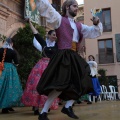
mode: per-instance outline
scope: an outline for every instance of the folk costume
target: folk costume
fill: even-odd
[[[3,57],[3,53],[4,55],[4,69],[3,69],[1,74],[0,77],[0,108],[8,108],[16,106],[20,106],[22,105],[20,99],[21,101],[22,92],[23,94],[22,86],[20,82],[20,80],[17,72],[16,65],[18,65],[18,62],[17,55],[14,49],[12,48],[11,44],[11,40],[9,37],[3,45],[1,49],[0,47],[0,61],[2,61]],[[5,55],[4,53],[5,50]]]
[[[99,81],[97,77],[98,72],[97,71],[97,63],[94,61],[88,61],[88,63],[90,67],[91,71],[90,75],[92,80],[94,92],[90,93],[92,96],[99,96],[101,92],[101,89]]]
[[[26,85],[26,87],[22,96],[22,103],[24,103],[24,105],[28,106],[43,107],[45,102],[46,102],[47,98],[47,96],[43,95],[39,95],[37,91],[36,92],[36,87],[40,79],[43,72],[47,66],[49,62],[51,56],[55,53],[57,49],[57,45],[55,41],[50,41],[48,38],[46,41],[38,34],[34,34],[35,37],[33,41],[34,46],[41,52],[42,52],[42,57],[36,64],[33,68],[30,74],[29,75]],[[51,106],[51,109],[57,109],[58,107],[58,100],[60,99],[55,99]]]
[[[84,38],[95,38],[101,35],[102,29],[102,24],[100,23],[96,26],[90,26],[84,25],[80,23],[75,22],[75,20],[66,16],[61,16],[51,5],[48,0],[37,0],[36,5],[37,8],[41,16],[45,17],[47,22],[55,29],[56,29],[56,33],[57,39],[58,50],[51,59],[46,69],[42,75],[37,87],[37,90],[39,94],[41,94],[48,95],[48,99],[45,104],[43,109],[42,110],[40,116],[39,114],[39,119],[45,120],[44,119],[48,120],[47,115],[48,110],[53,100],[58,97],[63,100],[68,100],[67,102],[61,111],[62,112],[70,117],[77,119],[79,118],[74,114],[74,113],[72,109],[72,104],[74,103],[74,99],[75,101],[83,95],[88,93],[93,90],[92,81],[89,79],[91,79],[89,75],[90,74],[90,70],[89,66],[85,60],[77,54],[78,47],[83,37]]]
[[[77,45],[83,37],[86,38],[95,38],[101,35],[102,28],[102,24],[100,23],[96,26],[90,26],[84,25],[80,23],[75,22],[73,19],[66,17],[68,16],[63,17],[52,7],[48,1],[49,0],[38,0],[36,5],[41,15],[42,16],[46,17],[47,22],[48,22],[56,29],[56,33],[58,40],[57,45],[58,43],[58,51],[51,59],[49,64],[47,68],[42,75],[40,82],[38,84],[37,89],[39,93],[39,94],[43,94],[48,95],[54,90],[58,91],[62,91],[62,93],[60,93],[59,97],[64,100],[68,100],[72,99],[77,100],[80,96],[90,92],[93,88],[92,83],[89,76],[90,72],[89,66],[85,60],[78,55],[77,52]]]

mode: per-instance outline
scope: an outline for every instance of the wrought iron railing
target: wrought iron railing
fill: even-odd
[[[103,53],[105,54],[101,53],[103,54],[97,54],[96,56],[96,60],[98,64],[103,64],[116,63],[116,57],[115,53],[107,54]]]

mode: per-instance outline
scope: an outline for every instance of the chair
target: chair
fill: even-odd
[[[119,93],[115,91],[115,87],[113,85],[109,85],[110,91],[110,96],[111,100],[116,100],[116,95]]]
[[[98,95],[98,99],[101,103],[101,100],[104,94],[103,91],[102,86],[100,86],[101,90],[101,92],[99,96]]]
[[[106,100],[110,100],[111,99],[110,92],[107,91],[107,87],[104,85],[102,85],[103,95],[104,93],[104,99]]]
[[[101,98],[103,95],[103,91],[101,86],[100,85],[101,91],[101,92],[99,96],[98,95],[98,99],[101,103]],[[95,104],[95,99],[97,99],[97,96],[93,96],[93,101]]]

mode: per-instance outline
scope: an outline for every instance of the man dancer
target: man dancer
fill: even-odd
[[[70,117],[75,119],[79,119],[74,113],[72,109],[72,106],[74,102],[74,100],[76,100],[82,95],[89,93],[92,89],[92,83],[89,76],[90,72],[89,66],[77,53],[78,47],[77,47],[81,41],[83,37],[86,38],[95,38],[100,36],[103,30],[102,25],[99,21],[99,18],[95,17],[92,19],[93,23],[93,26],[90,26],[84,25],[80,23],[75,22],[74,18],[77,14],[78,8],[78,3],[74,0],[67,0],[63,3],[62,10],[62,16],[52,7],[48,0],[37,0],[36,5],[39,12],[41,16],[46,17],[46,21],[55,29],[56,29],[56,33],[58,40],[57,45],[58,43],[58,50],[51,60],[47,68],[44,72],[39,82],[37,87],[37,91],[41,94],[49,95],[48,96],[48,98],[39,116],[39,120],[49,120],[47,116],[48,110],[50,107],[54,99],[57,97],[67,101],[65,105],[62,109],[61,112],[68,115]]]

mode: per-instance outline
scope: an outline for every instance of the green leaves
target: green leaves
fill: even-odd
[[[19,29],[17,33],[13,38],[14,42],[14,47],[18,54],[19,58],[19,62],[18,71],[20,78],[21,81],[23,85],[23,89],[24,88],[29,75],[31,71],[31,70],[41,57],[41,53],[33,46],[33,38],[34,36],[29,26],[29,24],[26,24],[24,28],[19,28]],[[35,24],[34,24],[37,28],[37,29],[41,35],[42,36],[44,37],[45,35],[45,30],[44,28],[39,26]]]

